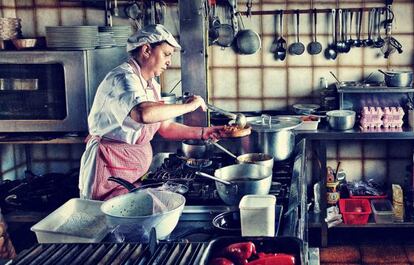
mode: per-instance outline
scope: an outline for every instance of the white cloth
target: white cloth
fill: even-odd
[[[90,113],[88,117],[89,134],[93,136],[97,136],[127,143],[134,144],[140,136],[143,125],[131,119],[129,115],[132,108],[138,104],[149,101],[156,102],[157,95],[155,95],[151,87],[152,85],[160,97],[160,85],[153,79],[149,85],[141,75],[137,77],[129,63],[125,62],[108,73],[105,78],[98,87]],[[88,142],[81,159],[79,181],[80,197],[86,199],[91,198],[92,192],[92,186],[95,176],[95,169],[96,159],[99,142],[97,139],[92,137]]]

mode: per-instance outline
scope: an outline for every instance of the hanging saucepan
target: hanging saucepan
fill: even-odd
[[[215,180],[216,188],[221,199],[228,205],[237,205],[242,197],[249,194],[266,195],[268,194],[271,186],[272,178],[272,170],[271,168],[253,164],[240,164],[228,166],[215,170],[214,177],[205,173],[197,171],[197,175],[209,178]]]
[[[413,72],[411,71],[383,71],[379,69],[378,71],[385,75],[384,76],[384,77],[386,85],[390,87],[409,87],[412,85],[413,77]]]
[[[239,12],[238,14],[239,23],[241,26],[241,30],[238,31],[235,37],[235,48],[238,53],[248,55],[256,53],[261,47],[261,40],[259,34],[252,30],[244,28],[244,24],[241,16]]]
[[[222,47],[230,47],[234,39],[235,31],[232,25],[229,24],[219,23],[218,24],[216,20],[216,26],[215,24],[214,28],[217,33],[217,37],[213,44],[216,44]],[[224,7],[225,13],[225,17],[232,16],[230,11],[229,11],[228,7]]]
[[[213,144],[215,146],[226,153],[227,154],[236,159],[238,164],[256,164],[268,167],[273,168],[274,161],[273,156],[263,153],[250,153],[244,154],[237,156],[225,148],[223,146],[212,140],[207,140],[206,142]]]

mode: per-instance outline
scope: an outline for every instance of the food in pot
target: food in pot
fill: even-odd
[[[249,126],[245,126],[247,127],[240,129],[242,128],[237,127],[237,125],[233,124],[231,125],[224,125],[221,131],[220,130],[220,135],[223,137],[241,137],[246,136],[251,134],[251,127]]]

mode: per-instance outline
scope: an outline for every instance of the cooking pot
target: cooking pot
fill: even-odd
[[[226,205],[237,205],[242,197],[248,194],[267,195],[270,189],[272,180],[272,170],[271,168],[253,164],[239,164],[237,165],[231,165],[215,170],[214,176],[211,176],[205,173],[197,171],[197,175],[209,178],[214,179],[219,196]]]
[[[211,144],[202,140],[183,140],[182,143],[181,148],[183,153],[186,158],[203,159],[208,157],[212,148]]]
[[[218,143],[211,140],[207,140],[207,141],[226,153],[232,157],[236,159],[238,164],[256,164],[273,168],[274,161],[273,156],[263,153],[249,153],[237,156],[235,155],[231,152]]]
[[[301,119],[294,117],[271,116],[263,114],[261,117],[248,117],[248,123],[252,128],[252,132],[249,136],[240,138],[241,143],[242,153],[265,153],[273,156],[276,161],[280,161],[288,159],[294,150],[295,142],[295,134],[292,130],[302,123]]]
[[[112,198],[104,202],[101,206],[101,211],[105,214],[108,225],[112,227],[117,227],[118,232],[133,239],[137,236],[142,240],[147,239],[150,229],[155,226],[157,238],[162,239],[166,237],[173,231],[177,224],[183,210],[186,201],[183,195],[173,192],[164,190],[148,189],[134,189],[132,192]]]
[[[331,128],[335,130],[345,130],[352,129],[354,126],[355,122],[356,112],[351,110],[331,110],[333,111],[329,111],[326,113],[328,122]]]
[[[380,70],[378,71],[384,74],[384,79],[387,86],[392,87],[411,87],[413,78],[413,72],[411,71],[385,71]]]

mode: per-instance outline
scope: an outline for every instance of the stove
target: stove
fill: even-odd
[[[143,180],[143,184],[148,184],[168,181],[177,182],[188,186],[188,192],[184,195],[186,198],[186,205],[202,205],[206,206],[213,205],[225,205],[220,198],[216,189],[214,180],[209,179],[195,175],[195,171],[201,171],[214,176],[214,170],[236,163],[227,155],[220,153],[215,153],[208,159],[186,159],[179,153],[159,153],[154,158],[154,162],[147,177]],[[292,173],[292,169],[293,161],[275,162],[273,169],[271,188],[269,194],[276,196],[278,204],[282,204],[286,206],[288,199]]]

